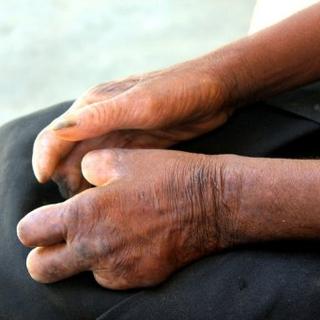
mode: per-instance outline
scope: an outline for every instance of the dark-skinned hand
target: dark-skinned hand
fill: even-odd
[[[46,182],[51,178],[58,184],[63,195],[67,198],[81,191],[86,189],[90,186],[81,173],[81,162],[85,154],[93,150],[108,148],[166,148],[178,142],[198,136],[219,126],[225,122],[233,110],[225,105],[225,90],[221,76],[212,68],[207,67],[210,63],[209,58],[203,58],[187,62],[161,71],[130,77],[124,80],[105,83],[92,88],[78,99],[65,114],[60,117],[42,131],[37,138],[34,146],[33,161],[33,166],[36,176],[40,182]]]
[[[150,286],[160,283],[181,267],[201,257],[225,248],[228,244],[228,218],[222,215],[223,207],[220,191],[223,178],[223,157],[201,155],[175,151],[161,150],[144,150],[114,149],[93,151],[86,155],[82,162],[82,172],[87,181],[96,187],[87,190],[62,203],[41,207],[25,216],[18,225],[18,237],[24,245],[34,247],[27,258],[27,267],[31,277],[40,282],[47,283],[58,281],[84,271],[91,271],[99,284],[106,288],[121,289]]]

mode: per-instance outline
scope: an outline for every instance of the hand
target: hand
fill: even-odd
[[[37,138],[34,146],[33,163],[34,171],[39,181],[44,182],[51,178],[57,182],[65,196],[69,197],[89,187],[81,173],[81,161],[85,154],[93,150],[108,148],[165,148],[183,140],[192,138],[214,129],[224,123],[231,113],[231,109],[225,105],[225,90],[223,85],[226,80],[221,80],[218,72],[208,68],[208,58],[203,58],[176,66],[172,68],[119,81],[110,82],[96,86],[79,98],[67,112],[42,131]]]
[[[174,151],[113,149],[94,151],[86,155],[82,163],[83,174],[89,182],[97,187],[87,190],[62,203],[43,207],[31,212],[20,221],[17,228],[19,238],[24,245],[35,247],[27,257],[27,266],[30,274],[35,280],[45,283],[55,282],[83,271],[92,271],[97,282],[104,287],[116,289],[151,286],[159,283],[164,280],[177,269],[192,261],[228,246],[228,214],[224,214],[227,205],[234,202],[223,199],[222,190],[224,165],[222,156],[208,156]]]

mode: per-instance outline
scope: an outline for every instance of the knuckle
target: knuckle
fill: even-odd
[[[97,254],[94,246],[87,238],[85,239],[80,239],[78,236],[77,241],[73,241],[73,248],[75,255],[76,258],[79,264],[84,265],[89,265],[93,264],[93,260],[97,259]]]
[[[106,110],[104,105],[101,101],[101,103],[97,103],[91,106],[90,107],[88,110],[88,114],[87,114],[89,122],[87,123],[93,124],[104,123],[107,118]]]
[[[102,276],[100,272],[93,272],[94,277],[97,283],[102,287],[114,290],[123,290],[128,289],[131,287],[121,279],[117,278],[117,279],[107,274],[107,272],[103,272],[103,274]]]
[[[141,285],[136,279],[123,276],[118,276],[110,272],[103,270],[105,271],[94,271],[93,274],[95,279],[98,284],[105,288],[111,289],[114,290],[126,290],[136,288],[141,286]]]
[[[73,238],[79,228],[80,228],[81,224],[81,214],[85,207],[82,203],[81,199],[79,195],[77,195],[64,202],[64,204],[61,208],[60,213],[58,213],[62,216],[60,217],[62,224],[64,227],[64,238],[68,241]]]
[[[104,98],[104,90],[106,86],[105,82],[100,84],[96,85],[88,89],[83,98],[86,100],[88,104],[93,103],[100,100]]]

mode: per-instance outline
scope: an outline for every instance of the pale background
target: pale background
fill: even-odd
[[[247,34],[256,0],[96,0],[0,0],[0,124],[18,116],[79,96],[82,92],[93,85],[109,80],[156,69],[200,55]],[[294,11],[303,4],[317,1],[311,0],[259,0],[255,10],[254,28],[257,29],[274,22]],[[272,2],[279,10],[270,9]]]
[[[247,33],[255,0],[98,0],[0,0],[0,123],[21,115],[59,102],[77,97],[87,88],[100,82],[159,68],[197,56]]]

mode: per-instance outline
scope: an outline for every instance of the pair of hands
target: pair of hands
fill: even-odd
[[[223,209],[221,192],[224,181],[224,156],[213,157],[175,151],[161,150],[178,142],[198,136],[219,126],[227,120],[232,110],[226,104],[224,83],[218,75],[208,71],[206,58],[202,58],[161,71],[100,85],[91,89],[78,99],[66,113],[52,123],[39,134],[34,145],[33,166],[36,177],[42,183],[52,179],[58,184],[63,195],[68,198],[65,202],[39,208],[25,216],[18,225],[18,237],[25,246],[35,247],[27,257],[27,267],[30,274],[37,281],[47,283],[58,281],[83,271],[92,271],[97,282],[106,288],[123,289],[155,285],[166,279],[170,274],[187,263],[228,246],[227,235],[228,224],[222,214]]]
[[[53,178],[69,201],[38,209],[26,216],[18,225],[18,235],[23,244],[35,247],[29,254],[27,264],[32,277],[42,282],[52,282],[82,271],[91,270],[102,286],[118,289],[153,285],[162,281],[178,268],[191,261],[235,243],[281,239],[318,239],[320,232],[318,195],[320,182],[319,160],[249,159],[222,156],[214,157],[154,149],[163,149],[180,141],[192,138],[220,126],[228,119],[234,105],[269,97],[281,92],[318,80],[320,72],[319,54],[320,42],[318,30],[320,3],[256,34],[243,39],[201,58],[165,70],[97,86],[78,99],[68,112],[40,133],[35,143],[33,160],[34,172],[41,183]]]

